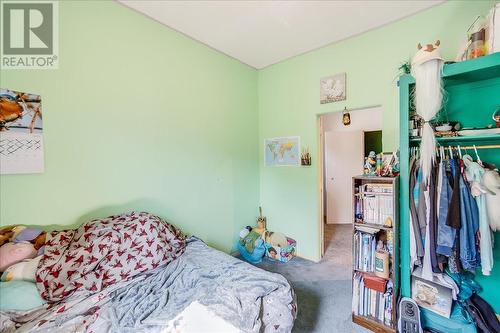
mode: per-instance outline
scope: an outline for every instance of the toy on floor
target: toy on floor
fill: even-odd
[[[294,257],[296,248],[296,242],[294,239],[287,237],[280,233],[271,233],[277,237],[272,237],[272,244],[267,241],[265,242],[266,252],[266,256],[271,259],[276,260],[282,262],[288,262]],[[285,236],[283,241],[282,236]]]
[[[267,221],[265,216],[262,215],[262,207],[259,206],[259,216],[256,221],[257,227],[252,229],[254,231],[261,235],[263,235],[266,229],[266,225]]]
[[[264,234],[264,238],[265,242],[273,246],[274,247],[284,247],[288,246],[287,238],[283,233],[267,231]]]
[[[265,254],[266,250],[264,243],[263,237],[265,233],[265,217],[262,216],[262,212],[260,208],[260,215],[257,221],[257,225],[254,229],[248,226],[239,232],[240,238],[237,244],[237,248],[244,260],[254,264],[262,262],[262,258]]]

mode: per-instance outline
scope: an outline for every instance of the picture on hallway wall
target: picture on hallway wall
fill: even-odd
[[[265,166],[300,166],[301,162],[300,145],[300,137],[296,136],[292,136],[288,137],[284,137],[274,138],[265,139],[264,155],[265,162]]]
[[[346,100],[346,73],[342,73],[326,77],[320,79],[320,103],[323,104],[340,101]]]
[[[43,133],[42,122],[41,99],[40,95],[0,88],[0,174],[17,174],[40,173],[44,171]]]

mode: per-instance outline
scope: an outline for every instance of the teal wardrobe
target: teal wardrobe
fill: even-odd
[[[500,106],[500,53],[497,53],[476,59],[444,66],[443,75],[445,94],[445,102],[443,107],[449,121],[459,121],[463,127],[483,127],[488,124],[494,124],[492,117],[493,112]],[[420,141],[409,137],[410,95],[415,82],[411,75],[402,75],[399,80],[400,96],[400,161],[401,165],[400,184],[400,242],[401,249],[400,253],[401,271],[400,278],[402,296],[411,297],[411,279],[409,263],[410,259],[409,250],[409,166],[410,148],[419,145]],[[482,161],[493,163],[500,168],[500,149],[496,147],[500,144],[500,135],[485,135],[461,137],[437,138],[437,144],[446,147],[450,145],[465,147],[469,147],[467,153],[475,157],[475,153],[470,147],[475,145],[484,148],[477,150]],[[479,269],[475,278],[483,288],[482,297],[492,305],[496,313],[500,313],[500,232],[495,232],[494,267],[490,276],[483,276]],[[432,314],[426,311],[423,316],[432,316]]]

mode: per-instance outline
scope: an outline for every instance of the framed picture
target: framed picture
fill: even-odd
[[[392,176],[392,169],[396,162],[397,161],[396,154],[392,152],[384,152],[383,151],[382,156],[381,176]]]
[[[320,79],[320,103],[323,104],[340,101],[346,100],[346,73],[342,73],[326,77]]]

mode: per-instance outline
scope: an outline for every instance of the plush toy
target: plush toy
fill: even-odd
[[[364,174],[371,175],[375,175],[376,173],[377,156],[375,152],[374,151],[370,151],[368,157],[366,157],[365,161],[364,170]]]
[[[5,270],[0,279],[3,282],[15,280],[20,280],[36,282],[36,278],[35,278],[37,267],[39,263],[43,256],[39,256],[33,259],[27,259],[10,266]]]
[[[5,227],[0,229],[0,246],[10,241],[13,237],[15,233],[14,228],[16,227],[14,226],[8,226],[10,227]]]
[[[0,272],[5,271],[8,267],[21,261],[25,259],[31,259],[37,256],[37,251],[32,244],[28,242],[16,243],[9,242],[5,244],[0,247]]]
[[[274,247],[280,247],[280,248],[288,246],[288,243],[287,238],[284,234],[277,232],[272,232],[266,231],[265,234],[265,242],[272,245]]]

